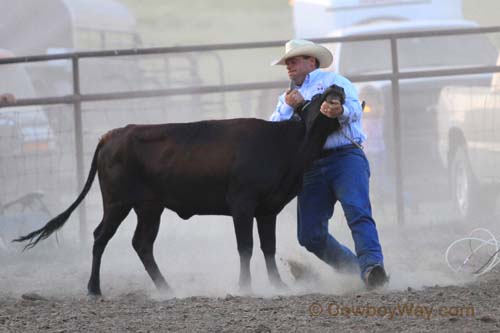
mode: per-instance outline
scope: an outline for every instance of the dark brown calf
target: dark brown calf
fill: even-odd
[[[276,216],[299,191],[303,173],[310,163],[319,156],[327,136],[339,127],[338,120],[328,118],[319,112],[320,105],[328,97],[337,94],[337,90],[330,88],[322,95],[318,95],[306,108],[296,111],[302,116],[301,121],[271,122],[255,119],[241,119],[206,121],[185,124],[131,125],[108,132],[99,142],[94,154],[89,175],[83,190],[74,203],[65,211],[50,221],[42,228],[14,241],[29,241],[27,248],[32,247],[64,225],[70,215],[87,194],[97,173],[99,178],[104,207],[103,219],[94,232],[92,271],[88,285],[89,295],[101,295],[99,273],[103,251],[120,224],[133,208],[137,216],[137,226],[133,239],[133,246],[157,288],[168,289],[168,285],[158,268],[153,255],[153,245],[159,229],[160,218],[164,208],[173,209],[183,220],[195,215],[229,215],[233,218],[240,260],[240,288],[250,289],[251,277],[249,268],[253,245],[252,233],[254,216],[256,218],[261,247],[264,254],[270,282],[277,287],[284,286],[275,263],[275,232]]]

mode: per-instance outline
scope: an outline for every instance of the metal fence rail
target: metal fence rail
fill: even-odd
[[[82,123],[82,103],[97,101],[159,97],[167,96],[188,95],[233,92],[250,90],[279,88],[288,86],[287,81],[271,81],[236,84],[210,85],[191,87],[126,91],[107,93],[82,94],[80,87],[80,59],[128,56],[137,56],[195,52],[253,49],[277,47],[282,47],[286,41],[279,41],[244,43],[202,45],[102,51],[80,52],[49,55],[40,55],[0,59],[0,65],[50,61],[57,60],[71,60],[72,66],[73,90],[72,94],[63,96],[52,96],[44,98],[37,98],[19,99],[14,103],[0,102],[0,107],[11,107],[33,105],[73,104],[74,117],[77,175],[77,182],[80,189],[84,185]],[[488,27],[446,30],[434,30],[415,32],[361,35],[344,37],[313,39],[314,42],[323,43],[380,41],[390,41],[392,68],[391,72],[386,73],[349,76],[350,80],[354,82],[365,82],[386,80],[392,83],[393,128],[395,147],[396,179],[396,204],[398,221],[404,224],[404,206],[403,201],[401,157],[400,109],[399,90],[400,80],[427,77],[449,76],[500,72],[500,66],[483,66],[422,71],[401,71],[398,62],[398,40],[415,37],[435,37],[477,34],[500,33],[500,27]],[[85,208],[79,209],[80,215],[81,233],[85,233]]]
[[[172,47],[163,47],[99,51],[91,51],[45,55],[38,55],[0,59],[0,65],[22,63],[61,60],[71,60],[73,64],[73,81],[76,86],[79,82],[77,69],[79,60],[87,58],[152,55],[178,53],[252,49],[280,47],[286,43],[285,39],[279,41],[244,43],[199,45]],[[235,84],[219,86],[211,86],[171,89],[129,91],[114,93],[92,94],[76,94],[65,96],[56,96],[44,98],[23,99],[11,104],[7,103],[0,104],[2,106],[46,105],[53,104],[71,104],[84,101],[97,101],[119,99],[144,98],[163,96],[214,93],[283,87],[283,84],[287,85],[288,81],[265,81],[246,84]],[[391,41],[391,53],[393,57],[392,62],[397,65],[397,40],[416,37],[456,36],[460,35],[496,33],[500,33],[500,26],[494,27],[460,29],[446,30],[432,30],[419,32],[394,33],[362,35],[342,37],[310,39],[318,43],[358,42],[387,40]],[[419,71],[410,71],[400,72],[399,69],[390,73],[349,76],[351,82],[365,82],[381,80],[395,80],[439,76],[448,76],[470,74],[492,73],[500,71],[500,66],[478,66],[476,67],[460,68],[441,70]]]

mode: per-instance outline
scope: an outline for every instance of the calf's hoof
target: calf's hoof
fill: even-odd
[[[250,284],[241,284],[240,282],[239,288],[239,292],[240,294],[245,296],[249,296],[253,295],[253,293],[252,288]]]
[[[87,295],[87,298],[89,302],[96,302],[102,299],[102,295],[100,294],[90,293],[90,291]]]
[[[157,290],[160,297],[165,298],[172,298],[175,296],[173,290],[169,287],[168,286],[166,287],[158,288]]]

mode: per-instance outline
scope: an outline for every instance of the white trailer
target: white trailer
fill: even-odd
[[[462,8],[462,0],[294,0],[293,7],[295,37],[300,38],[319,38],[324,37],[339,29],[351,26],[383,21],[422,20],[458,20],[463,19]]]

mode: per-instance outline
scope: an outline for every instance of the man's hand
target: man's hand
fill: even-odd
[[[332,102],[323,102],[320,107],[320,112],[324,114],[326,116],[330,118],[335,118],[339,116],[343,113],[343,107],[340,102],[341,101],[335,100],[330,101]]]
[[[298,90],[294,89],[293,90],[289,90],[286,92],[285,99],[286,104],[294,108],[303,103],[304,102],[304,98],[303,97]]]

